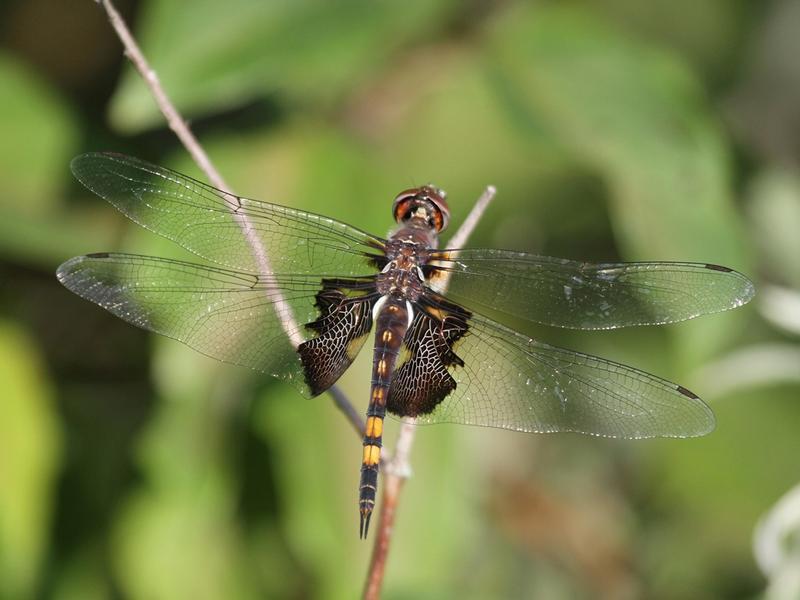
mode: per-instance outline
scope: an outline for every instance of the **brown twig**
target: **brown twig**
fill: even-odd
[[[411,470],[409,458],[416,428],[413,419],[404,419],[398,435],[394,456],[382,463],[382,470],[384,475],[382,499],[376,536],[364,591],[364,599],[375,600],[379,598],[394,527],[396,511],[399,501],[399,496],[405,481],[411,474]],[[488,186],[476,202],[472,210],[451,239],[448,248],[459,248],[463,247],[497,192],[493,186]],[[436,287],[441,292],[446,291],[448,275],[446,275],[442,283]]]
[[[105,11],[113,28],[122,42],[125,54],[139,73],[153,96],[169,127],[176,135],[192,157],[195,162],[214,186],[226,193],[234,194],[212,162],[164,90],[155,71],[151,67],[144,56],[138,44],[111,0],[95,0]],[[288,337],[296,348],[302,341],[290,305],[286,302],[274,281],[274,276],[267,253],[260,238],[256,234],[256,228],[245,214],[235,213],[234,219],[240,227],[251,249],[267,288],[273,299],[276,313],[280,316],[282,325]],[[334,386],[329,390],[336,404],[362,437],[364,430],[364,423],[342,391]],[[235,200],[228,205],[237,206]]]
[[[213,165],[210,159],[190,129],[165,92],[156,73],[150,66],[125,22],[110,0],[94,0],[102,6],[108,16],[110,23],[117,34],[123,45],[125,54],[139,73],[147,86],[170,127],[190,154],[195,162],[213,185],[221,190],[230,191],[229,187],[221,175]]]
[[[496,187],[489,185],[484,191],[478,199],[472,209],[459,228],[449,241],[448,248],[457,249],[463,248],[491,202],[496,194]],[[443,284],[445,290],[450,276],[450,272],[444,273]]]
[[[337,407],[340,411],[344,413],[355,429],[358,436],[363,437],[365,429],[365,423],[360,414],[350,402],[344,393],[337,386],[332,386],[328,391]]]

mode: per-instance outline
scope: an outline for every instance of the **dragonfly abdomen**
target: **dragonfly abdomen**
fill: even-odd
[[[363,453],[359,491],[360,531],[361,538],[366,537],[372,512],[376,501],[378,475],[382,443],[383,421],[385,416],[387,398],[398,355],[411,320],[411,309],[406,300],[389,295],[377,304],[376,329],[374,350],[370,399],[367,411],[367,418],[363,443]]]

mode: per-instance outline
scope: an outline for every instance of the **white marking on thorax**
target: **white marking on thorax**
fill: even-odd
[[[407,299],[406,302],[406,306],[408,315],[408,319],[407,328],[411,329],[410,328],[413,321],[414,315],[414,313],[413,308],[411,304]]]
[[[376,302],[373,308],[372,314],[373,322],[377,322],[377,320],[381,310],[386,302],[389,295],[384,295]]]
[[[378,317],[380,313],[388,298],[388,295],[384,295],[376,302],[373,308],[372,315],[373,313],[373,322],[377,322]],[[413,321],[414,315],[414,311],[412,305],[410,301],[406,300],[407,318],[407,328],[410,328]]]

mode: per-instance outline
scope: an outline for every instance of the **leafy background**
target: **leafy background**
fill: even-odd
[[[447,189],[456,224],[489,182],[501,193],[470,242],[585,260],[695,260],[728,265],[752,276],[760,292],[753,304],[733,312],[668,327],[585,334],[518,325],[547,341],[625,362],[685,384],[713,404],[718,430],[701,440],[634,442],[601,440],[572,435],[536,436],[464,427],[421,428],[412,458],[415,471],[402,500],[385,586],[386,598],[606,597],[691,598],[797,597],[799,523],[773,516],[755,526],[800,479],[800,169],[800,8],[797,2],[728,0],[429,1],[120,1],[162,81],[229,182],[242,194],[328,214],[381,235],[389,229],[388,203],[398,190],[432,180]],[[255,373],[213,362],[176,343],[138,331],[63,290],[53,277],[56,266],[70,256],[107,249],[169,256],[175,248],[133,225],[73,181],[67,166],[82,151],[120,150],[200,176],[165,125],[93,1],[19,0],[0,4],[0,598],[351,598],[361,590],[371,545],[357,540],[356,490],[361,443],[325,396],[311,401]],[[364,356],[343,379],[344,391],[364,407],[369,358]]]

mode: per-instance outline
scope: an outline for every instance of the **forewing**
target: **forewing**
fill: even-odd
[[[433,267],[429,274],[430,285],[436,289],[445,276],[449,277],[446,296],[473,310],[484,311],[490,310],[548,325],[580,329],[610,329],[627,326],[671,323],[738,307],[748,302],[755,293],[752,282],[740,273],[721,266],[697,263],[659,262],[593,264],[494,249],[441,250],[432,253]]]
[[[291,335],[306,341],[316,336],[315,329],[302,325],[316,319],[319,327],[324,328],[325,314],[318,318],[317,296],[320,290],[320,277],[295,275],[264,278],[223,268],[199,265],[188,262],[124,254],[96,254],[71,259],[59,267],[57,277],[71,291],[99,305],[115,315],[139,327],[183,342],[202,353],[219,360],[249,367],[292,382],[306,395],[313,395],[307,383],[298,352],[290,340]],[[350,351],[355,352],[363,342],[363,336],[351,342]]]
[[[467,330],[453,345],[453,350],[464,364],[451,366],[450,371],[456,385],[454,390],[429,413],[417,416],[420,423],[458,423],[495,427],[528,432],[574,432],[614,438],[690,437],[707,434],[715,427],[713,413],[699,398],[687,389],[636,369],[599,358],[550,346],[524,336],[481,316],[471,315]]]
[[[262,275],[270,273],[293,273],[347,276],[365,275],[375,271],[369,257],[380,253],[384,241],[333,219],[273,204],[238,197],[173,171],[125,155],[105,153],[91,153],[78,156],[72,162],[72,172],[85,186],[108,201],[136,223],[174,241],[195,254],[223,266]]]

